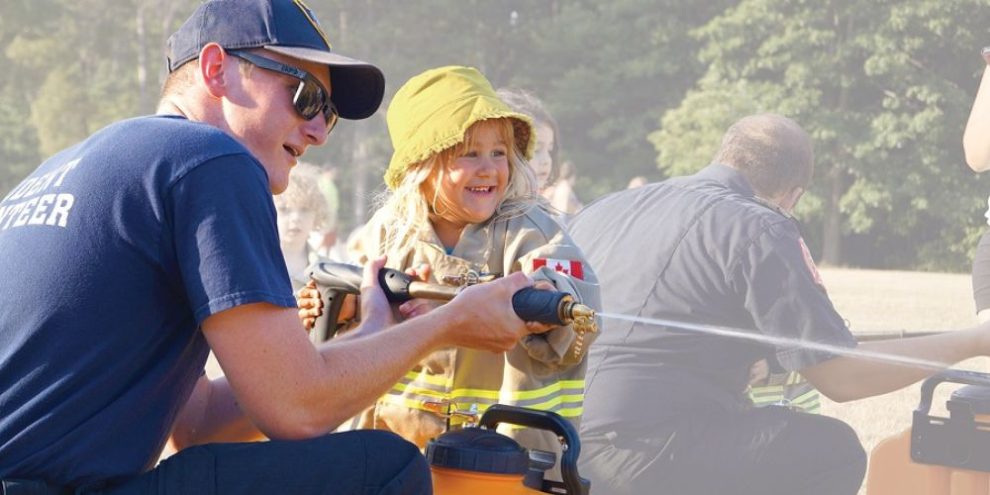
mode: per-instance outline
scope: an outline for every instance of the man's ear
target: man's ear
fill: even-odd
[[[224,65],[227,55],[222,47],[215,43],[209,43],[202,48],[198,61],[199,65],[199,70],[198,77],[202,79],[209,94],[216,99],[226,95],[226,86]]]

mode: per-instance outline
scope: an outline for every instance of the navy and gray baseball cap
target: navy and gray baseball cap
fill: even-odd
[[[358,120],[370,117],[379,108],[384,94],[385,83],[382,71],[374,65],[334,53],[328,40],[313,12],[300,0],[208,0],[201,4],[188,20],[167,41],[167,59],[169,72],[198,57],[202,47],[211,42],[216,42],[225,49],[231,50],[261,47],[271,51],[304,60],[329,65],[331,78],[331,98],[342,118]]]

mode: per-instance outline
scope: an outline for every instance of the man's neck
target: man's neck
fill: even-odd
[[[181,115],[187,117],[189,116],[188,112],[183,109],[183,105],[173,97],[165,97],[160,100],[157,108],[156,109],[156,114],[163,115]]]

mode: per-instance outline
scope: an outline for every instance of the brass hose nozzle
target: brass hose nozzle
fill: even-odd
[[[597,332],[598,328],[596,320],[596,314],[595,310],[588,306],[574,301],[572,297],[568,296],[561,303],[559,311],[561,321],[571,325],[579,332]]]

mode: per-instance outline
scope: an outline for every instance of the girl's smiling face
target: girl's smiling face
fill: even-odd
[[[507,130],[511,134],[511,126],[502,119],[494,119],[477,123],[467,130],[464,144],[457,146],[452,153],[442,153],[439,164],[423,184],[423,192],[432,209],[431,220],[435,229],[445,243],[452,247],[465,225],[484,222],[492,217],[505,196],[510,173],[508,154],[512,145],[511,136],[504,135]],[[454,243],[447,243],[452,238]]]

